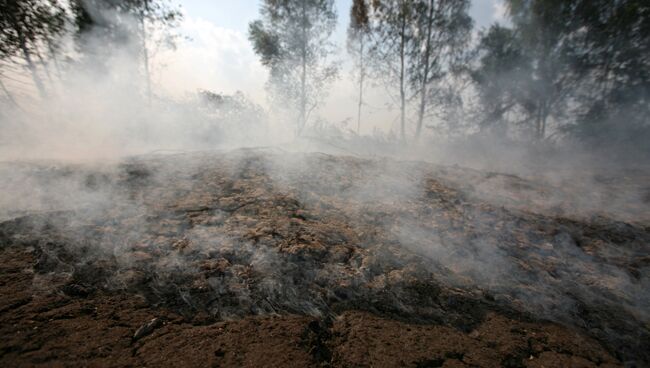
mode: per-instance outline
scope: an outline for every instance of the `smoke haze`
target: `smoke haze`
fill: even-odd
[[[23,245],[35,258],[33,295],[56,294],[65,285],[142,295],[151,306],[170,308],[186,317],[205,312],[213,320],[234,320],[252,315],[298,314],[332,319],[343,311],[359,309],[412,322],[446,324],[470,333],[489,311],[567,325],[603,343],[622,362],[650,362],[644,347],[650,340],[650,264],[648,258],[650,211],[650,170],[646,156],[635,148],[616,143],[614,150],[602,151],[570,137],[532,141],[521,124],[510,124],[506,135],[477,123],[488,114],[464,104],[456,115],[440,111],[428,117],[422,139],[412,139],[414,119],[409,115],[408,140],[399,139],[399,108],[387,86],[375,81],[367,88],[361,130],[356,132],[356,93],[350,71],[352,62],[340,51],[335,55],[344,65],[341,77],[328,89],[326,102],[316,107],[307,128],[296,135],[296,113],[274,103],[265,86],[269,75],[241,29],[223,28],[187,12],[179,31],[192,39],[178,41],[176,49],[151,44],[152,95],[143,74],[142,38],[127,37],[109,50],[102,35],[85,34],[86,55],[80,56],[72,36],[63,39],[63,54],[71,59],[49,83],[46,96],[38,97],[33,89],[17,94],[14,102],[4,98],[0,115],[0,238],[3,247]],[[503,1],[475,2],[471,12],[509,23]],[[138,20],[119,12],[94,9],[91,15],[138,30]],[[497,86],[517,77],[518,70],[493,77]],[[560,136],[560,115],[549,118],[549,131]],[[2,70],[0,78],[25,79],[22,73]],[[463,88],[461,94],[476,103],[477,91]],[[349,3],[338,1],[339,12],[347,15]],[[516,110],[502,119],[516,120],[521,112]],[[414,97],[409,97],[409,111],[415,111]],[[339,27],[334,37],[344,39]]]

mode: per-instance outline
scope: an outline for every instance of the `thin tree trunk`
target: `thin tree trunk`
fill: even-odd
[[[545,102],[543,106],[542,112],[541,123],[541,130],[540,134],[539,139],[542,140],[545,138],[546,134],[546,127],[547,123],[548,113],[547,103]]]
[[[306,125],[306,103],[307,105],[306,98],[306,60],[307,59],[303,58],[302,63],[301,81],[300,104],[300,111],[299,132],[299,136],[302,132],[302,131]]]
[[[306,84],[307,62],[307,28],[306,30],[307,22],[306,5],[304,1],[302,3],[302,36],[301,71],[301,80],[300,103],[300,115],[299,120],[298,135],[300,135],[306,124],[306,106],[307,102],[306,95]]]
[[[360,39],[359,67],[360,71],[359,90],[358,112],[357,127],[357,135],[361,134],[360,133],[360,129],[361,119],[363,100],[363,90],[364,76],[365,78],[364,71],[363,59],[364,45],[364,34],[361,34]]]
[[[405,115],[406,111],[405,88],[405,47],[406,37],[405,33],[406,25],[406,16],[403,12],[402,17],[401,31],[400,50],[400,101],[401,117],[400,134],[402,142],[405,142]]]
[[[20,45],[22,53],[32,77],[41,97],[43,98],[47,97],[44,85],[39,75],[31,57],[31,54],[27,46],[24,36],[21,34],[19,35],[20,41]]]
[[[541,103],[540,104],[536,111],[535,128],[535,138],[536,140],[540,140],[541,132],[542,110]]]
[[[431,37],[433,25],[433,11],[434,7],[433,0],[429,0],[429,9],[427,23],[427,36],[424,54],[423,67],[424,68],[422,78],[420,90],[420,105],[419,107],[417,124],[415,136],[416,142],[420,138],[423,122],[426,102],[427,88],[429,69],[429,64],[431,49]]]
[[[145,73],[146,91],[149,105],[151,104],[152,96],[151,82],[151,78],[149,64],[149,58],[146,39],[147,38],[146,29],[145,18],[145,14],[143,14],[140,19],[141,25],[142,40],[143,58],[144,67]],[[149,1],[145,0],[145,12],[148,12],[149,8]]]
[[[552,49],[548,39],[543,39],[543,52],[540,56],[539,66],[541,77],[542,89],[540,94],[539,103],[537,129],[537,140],[540,141],[544,138],[545,134],[547,115],[548,117],[549,89],[547,83],[553,80],[550,70],[548,58]]]

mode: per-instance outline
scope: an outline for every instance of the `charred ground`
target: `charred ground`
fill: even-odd
[[[614,366],[625,362],[642,366],[650,364],[650,339],[648,311],[650,222],[641,184],[639,201],[615,201],[601,213],[579,190],[513,176],[423,163],[312,154],[290,154],[273,150],[242,150],[228,153],[204,153],[141,157],[102,167],[23,164],[10,169],[43,190],[41,201],[20,200],[28,205],[4,210],[0,231],[1,283],[0,310],[1,330],[0,361],[11,366],[52,365],[150,365],[297,366],[320,365],[343,366]],[[600,178],[607,186],[634,185],[629,178],[615,182]],[[62,187],[76,194],[61,197]]]

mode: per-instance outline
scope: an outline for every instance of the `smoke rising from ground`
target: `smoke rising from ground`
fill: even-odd
[[[485,183],[494,182],[502,199],[526,195],[526,185],[542,185],[511,176],[415,162],[289,152],[273,149],[247,149],[228,152],[148,155],[104,165],[21,164],[2,168],[22,175],[2,183],[4,193],[13,192],[12,198],[3,197],[3,220],[3,232],[11,235],[10,242],[34,244],[39,257],[35,291],[48,292],[54,276],[90,288],[142,293],[153,303],[170,306],[190,315],[202,311],[220,320],[253,315],[296,313],[327,317],[353,305],[424,321],[442,321],[469,330],[474,322],[461,314],[465,307],[478,313],[484,303],[587,329],[593,336],[633,355],[646,336],[642,326],[648,323],[648,278],[643,256],[648,237],[642,227],[604,218],[581,222],[590,212],[571,213],[572,202],[561,204],[569,217],[556,217],[552,209],[539,206],[525,207],[526,200],[510,203],[485,193]],[[420,300],[415,290],[429,283],[440,289],[462,290],[465,296],[438,296],[436,289],[423,294],[435,299]],[[633,333],[641,333],[639,342],[630,340]],[[608,309],[619,317],[609,321]]]
[[[216,319],[232,319],[250,315],[297,313],[325,317],[356,307],[416,320],[442,322],[470,331],[478,318],[463,316],[489,308],[512,310],[580,328],[633,357],[648,340],[650,278],[647,256],[650,191],[644,162],[602,162],[596,154],[580,147],[519,146],[496,137],[429,140],[407,146],[388,134],[359,136],[336,126],[313,127],[300,138],[293,138],[293,119],[265,110],[245,95],[224,95],[204,92],[173,98],[156,94],[148,100],[139,73],[142,64],[135,45],[126,45],[99,69],[91,61],[74,65],[47,98],[0,112],[0,231],[12,244],[30,244],[38,255],[34,292],[50,292],[57,276],[82,287],[140,293],[154,304],[173,307],[187,314],[204,312]]]

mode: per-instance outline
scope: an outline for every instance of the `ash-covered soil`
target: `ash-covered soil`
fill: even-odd
[[[260,149],[229,152],[148,156],[106,165],[3,164],[0,240],[0,366],[303,366],[521,367],[650,365],[650,219],[650,196],[645,178],[637,172],[616,180],[598,177],[606,191],[418,162],[293,153]]]

